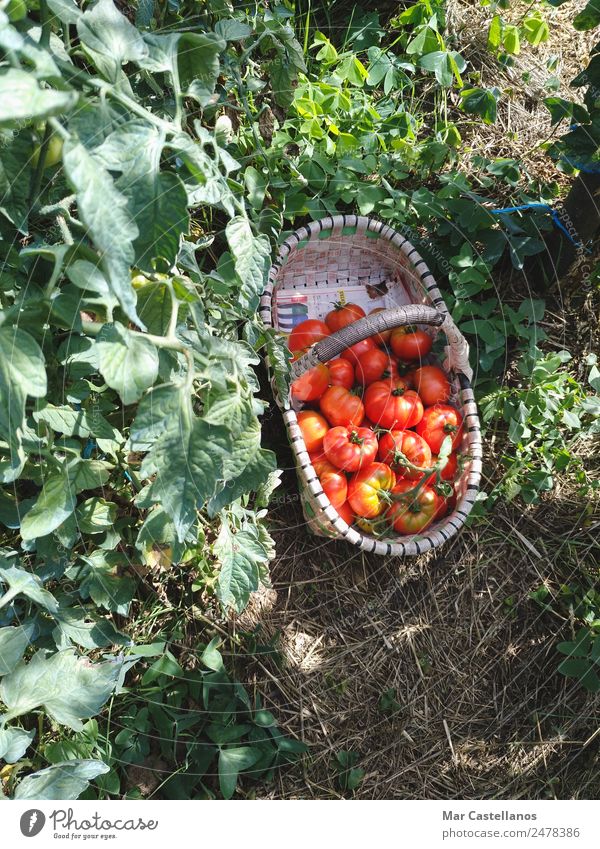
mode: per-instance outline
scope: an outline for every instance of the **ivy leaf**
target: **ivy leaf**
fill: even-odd
[[[0,759],[10,764],[15,763],[22,758],[35,736],[35,729],[28,731],[12,727],[0,728]]]
[[[12,671],[21,659],[24,653],[37,631],[37,629],[32,623],[22,625],[0,628],[0,676],[5,675]]]
[[[0,70],[0,126],[17,128],[24,122],[42,119],[68,111],[74,106],[77,100],[77,93],[70,91],[59,91],[41,86],[32,74],[16,68],[9,68]]]
[[[213,545],[212,552],[220,564],[220,569],[217,586],[217,596],[224,608],[232,607],[239,613],[246,607],[251,592],[258,590],[260,579],[260,566],[268,562],[269,555],[259,538],[256,528],[250,527],[234,534],[229,526],[224,521],[218,536]]]
[[[92,158],[80,142],[70,139],[65,142],[63,149],[63,161],[65,176],[76,193],[78,210],[92,240],[101,255],[100,263],[104,271],[111,290],[130,320],[139,326],[143,326],[136,313],[136,298],[130,277],[130,267],[136,258],[133,243],[139,234],[136,224],[132,221],[127,208],[127,199],[116,187],[110,173]]]
[[[259,759],[261,754],[258,749],[247,746],[242,747],[228,748],[222,748],[219,753],[219,761],[218,765],[219,775],[219,783],[221,791],[225,799],[231,799],[234,795],[237,784],[239,773],[252,767]]]
[[[86,658],[77,657],[74,651],[69,649],[48,656],[42,651],[38,651],[27,664],[23,662],[0,682],[0,698],[9,711],[0,717],[0,722],[5,723],[10,719],[41,707],[58,723],[79,731],[84,727],[82,721],[98,713],[113,691],[118,680],[121,660],[111,660],[99,663],[92,663]]]
[[[139,334],[130,331],[118,322],[104,325],[95,345],[98,367],[108,386],[117,391],[122,401],[125,405],[134,403],[140,399],[145,390],[152,386],[157,377],[159,364],[158,351],[152,343]]]
[[[117,8],[111,0],[98,0],[95,4],[87,9],[75,22],[81,44],[101,74],[111,82],[116,83],[121,75],[121,66],[128,61],[139,62],[144,59],[148,51],[141,34]]]
[[[91,780],[110,771],[110,767],[101,761],[90,759],[82,760],[74,759],[56,764],[29,775],[22,779],[15,791],[14,800],[76,800],[87,788]]]
[[[37,576],[19,567],[13,566],[9,566],[6,568],[0,568],[0,581],[9,587],[8,592],[13,596],[24,595],[46,610],[51,613],[55,613],[58,609],[58,605],[56,600],[50,592],[43,588],[41,581]]]
[[[264,288],[270,264],[271,250],[268,238],[263,235],[255,237],[252,232],[248,219],[243,216],[235,216],[226,224],[226,236],[234,258],[235,270],[241,282],[240,303],[244,310],[254,312],[258,304],[259,297]]]

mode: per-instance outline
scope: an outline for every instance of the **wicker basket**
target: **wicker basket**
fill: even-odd
[[[465,420],[463,442],[459,449],[467,458],[457,488],[457,503],[454,511],[430,526],[423,534],[401,537],[391,532],[388,538],[375,538],[346,523],[338,514],[323,491],[308,455],[295,413],[303,406],[279,396],[273,382],[275,398],[282,411],[296,463],[304,512],[309,528],[318,535],[341,538],[369,552],[398,556],[417,555],[442,544],[456,534],[466,520],[478,492],[482,453],[479,420],[470,381],[473,376],[468,363],[468,345],[452,321],[432,275],[423,259],[406,238],[381,222],[363,216],[341,215],[313,222],[291,234],[281,245],[277,262],[272,266],[260,307],[261,317],[266,324],[288,333],[303,318],[322,318],[336,300],[358,302],[370,309],[385,307],[384,311],[360,320],[316,344],[292,366],[294,379],[318,363],[335,358],[349,345],[383,330],[407,324],[423,326],[433,337],[444,332],[446,342],[444,367],[452,384],[451,403],[461,411]]]

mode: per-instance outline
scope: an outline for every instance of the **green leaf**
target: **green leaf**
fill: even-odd
[[[589,1],[583,10],[576,15],[573,21],[573,25],[576,30],[585,31],[597,27],[600,23],[600,0],[589,0]]]
[[[47,0],[48,6],[63,23],[68,24],[76,24],[83,13],[74,0]]]
[[[111,290],[130,320],[139,326],[143,326],[136,313],[136,300],[135,291],[131,285],[130,268],[135,259],[134,242],[139,235],[137,227],[130,217],[125,196],[117,189],[109,172],[95,161],[81,144],[68,139],[63,146],[63,163],[66,177],[77,195],[78,212],[87,228],[89,235],[100,254],[100,262]]]
[[[245,23],[239,20],[232,18],[225,18],[218,21],[215,26],[215,32],[223,39],[230,41],[235,41],[244,39],[251,35],[252,31],[250,27]]]
[[[56,617],[57,625],[53,632],[53,636],[59,649],[67,649],[72,645],[71,641],[89,650],[115,645],[129,645],[131,641],[128,637],[118,631],[110,620],[96,615],[91,611],[80,608],[69,608],[60,610]]]
[[[179,250],[181,236],[187,233],[189,226],[189,217],[187,207],[187,194],[184,184],[177,175],[168,172],[156,173],[148,172],[143,177],[132,183],[128,194],[130,211],[140,233],[134,243],[137,267],[149,271],[153,270],[152,259],[161,258],[170,267],[175,263]]]
[[[136,583],[134,579],[126,574],[119,574],[124,564],[124,556],[117,552],[110,552],[97,549],[81,559],[76,566],[69,570],[67,574],[80,581],[79,590],[81,597],[85,599],[90,598],[97,606],[122,615],[127,615],[129,605],[135,593]]]
[[[86,789],[89,785],[89,781],[108,772],[110,767],[101,761],[100,760],[71,760],[56,764],[29,775],[22,779],[15,791],[14,800],[59,800],[63,801],[77,799]]]
[[[524,19],[522,26],[522,30],[528,42],[533,46],[537,46],[548,39],[549,35],[549,27],[546,21],[539,14],[534,14]]]
[[[259,538],[257,530],[253,527],[234,533],[227,524],[223,523],[218,536],[213,545],[212,552],[220,564],[220,568],[217,586],[217,596],[224,608],[233,607],[238,613],[244,609],[252,592],[259,588],[261,567],[269,561],[269,555]]]
[[[35,736],[35,729],[28,731],[13,727],[0,728],[0,759],[10,764],[15,763],[22,758]]]
[[[42,88],[40,84],[31,73],[15,68],[4,69],[0,70],[0,126],[11,127],[19,127],[20,123],[32,120],[38,120],[66,112],[74,106],[77,100],[77,93],[70,91],[58,91],[48,88]]]
[[[10,719],[41,707],[57,722],[78,731],[84,727],[82,721],[98,713],[113,691],[118,680],[121,661],[111,660],[99,663],[92,663],[86,658],[78,658],[71,649],[46,656],[43,651],[38,651],[28,664],[22,662],[8,675],[4,676],[0,684],[0,698],[9,711],[0,717],[0,722],[5,723]]]
[[[226,748],[221,749],[219,753],[219,783],[222,795],[226,799],[231,799],[235,792],[239,773],[252,767],[260,758],[260,751],[251,747],[245,746],[246,747]]]
[[[421,68],[434,72],[437,81],[443,87],[450,87],[453,83],[455,77],[459,85],[463,85],[460,76],[460,72],[465,70],[466,64],[462,56],[456,52],[442,51],[435,51],[425,55],[420,58],[418,63]]]
[[[227,427],[211,425],[193,415],[189,397],[185,396],[175,416],[167,422],[167,427],[142,463],[141,473],[143,477],[156,476],[150,486],[149,497],[152,501],[160,503],[165,511],[173,520],[179,541],[183,542],[187,533],[196,519],[196,511],[222,487],[224,462],[231,445],[230,433]]]
[[[97,410],[76,410],[69,406],[55,406],[49,403],[45,407],[32,413],[34,420],[38,422],[45,422],[55,431],[70,437],[75,436],[83,438],[93,437],[117,441],[122,441],[121,435]]]
[[[243,309],[252,312],[256,309],[260,295],[264,288],[270,264],[271,250],[268,238],[262,235],[255,237],[252,232],[248,219],[243,216],[236,216],[229,221],[226,226],[226,232],[227,240],[234,258],[235,270],[241,282],[240,303]]]
[[[109,81],[115,83],[121,75],[121,66],[127,62],[139,62],[146,57],[148,50],[141,34],[117,8],[111,0],[98,0],[95,4],[87,9],[76,21],[77,31],[81,44],[100,73]]]
[[[0,213],[6,217],[20,232],[26,235],[28,231],[28,218],[30,207],[30,188],[29,181],[25,179],[15,179],[15,174],[21,174],[29,169],[34,148],[30,135],[26,131],[14,135],[10,143],[0,147]]]
[[[178,42],[177,61],[179,80],[182,90],[187,92],[198,100],[202,106],[208,105],[215,88],[220,69],[219,54],[226,46],[225,40],[213,32],[185,32],[180,35]]]
[[[0,676],[5,675],[13,670],[19,662],[32,639],[36,631],[35,627],[30,624],[28,625],[12,626],[0,628]]]
[[[75,515],[78,529],[82,533],[94,534],[101,533],[114,525],[117,515],[117,504],[109,502],[102,498],[96,496],[87,499],[76,508]]]
[[[9,566],[6,568],[0,568],[0,581],[9,587],[9,590],[12,595],[24,595],[46,610],[51,613],[55,613],[58,607],[57,602],[53,595],[43,587],[40,579],[35,575],[19,567],[13,566]]]
[[[518,27],[513,25],[507,25],[505,29],[503,42],[505,51],[511,55],[518,55],[520,52],[520,39]]]
[[[73,513],[76,503],[76,494],[70,482],[68,471],[65,465],[59,472],[52,472],[44,481],[42,490],[34,504],[25,514],[21,522],[21,535],[24,540],[30,540],[47,535],[57,528]]]
[[[488,49],[494,51],[498,49],[502,42],[502,19],[500,15],[497,14],[493,16],[488,32],[487,45]]]
[[[499,95],[497,89],[468,88],[461,91],[460,94],[464,111],[470,114],[477,114],[481,116],[485,123],[491,124],[496,121],[497,111],[497,102]]]
[[[107,384],[118,393],[123,403],[127,405],[137,402],[146,390],[151,387],[157,378],[159,361],[158,352],[154,345],[138,333],[131,332],[118,322],[111,325],[105,325],[98,337],[95,348],[99,370]]]
[[[208,668],[216,672],[224,672],[224,666],[222,656],[218,649],[221,642],[220,637],[214,637],[206,647],[201,656],[201,662]]]

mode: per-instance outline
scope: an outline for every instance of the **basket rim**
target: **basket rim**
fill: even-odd
[[[470,460],[460,480],[465,482],[464,491],[452,513],[437,522],[423,533],[399,538],[398,542],[383,541],[362,532],[354,526],[349,526],[339,515],[323,491],[307,451],[295,411],[291,408],[290,398],[280,398],[274,380],[272,386],[275,399],[281,408],[292,450],[295,458],[300,485],[314,508],[316,517],[322,514],[334,530],[332,538],[342,538],[365,551],[387,556],[408,556],[421,554],[444,543],[457,534],[465,523],[477,497],[482,469],[482,445],[479,418],[469,375],[452,368],[459,388],[460,408],[464,419],[465,437],[461,453],[468,453]],[[280,246],[278,259],[271,267],[260,303],[260,314],[264,323],[273,328],[272,301],[279,272],[303,241],[322,238],[323,233],[329,231],[348,241],[357,233],[372,232],[393,243],[412,265],[414,275],[424,292],[424,298],[446,317],[441,329],[446,332],[450,348],[461,348],[461,360],[469,346],[454,324],[432,273],[418,251],[408,239],[388,225],[372,217],[353,215],[331,216],[303,225],[287,237]],[[356,226],[355,234],[345,234],[341,230]]]

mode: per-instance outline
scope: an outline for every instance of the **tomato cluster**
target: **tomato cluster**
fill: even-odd
[[[459,448],[462,438],[463,421],[460,412],[449,404],[452,387],[440,366],[420,363],[431,352],[432,338],[426,331],[410,326],[379,333],[348,348],[338,358],[310,369],[292,384],[292,397],[303,405],[298,421],[308,451],[324,492],[343,519],[376,536],[419,533],[452,510],[456,502],[455,484],[460,468]],[[309,319],[296,326],[288,340],[290,349],[297,358],[312,345],[334,332],[365,316],[361,307],[354,304],[337,305],[323,320]]]

